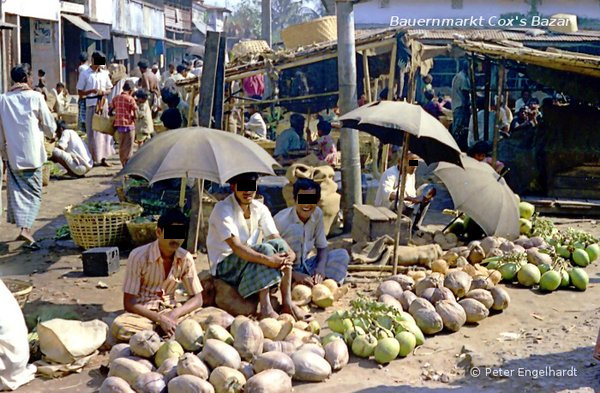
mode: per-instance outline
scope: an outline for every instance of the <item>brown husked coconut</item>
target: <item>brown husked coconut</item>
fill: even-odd
[[[215,389],[209,382],[195,376],[191,375],[182,375],[184,376],[179,376],[171,380],[168,384],[168,393],[215,393]]]
[[[428,288],[424,290],[421,295],[422,298],[425,299],[431,303],[433,303],[432,301],[432,297],[434,293],[437,288]]]
[[[413,291],[407,290],[405,291],[404,291],[400,300],[400,302],[404,311],[408,312],[409,310],[410,304],[418,297],[412,292]]]
[[[291,377],[295,374],[295,367],[291,357],[281,352],[267,352],[260,355],[254,360],[254,364],[253,369],[256,374],[268,369],[277,369],[281,370],[285,372]]]
[[[407,272],[407,276],[408,274],[415,282],[415,284],[426,277],[426,272],[422,270],[419,270],[415,271],[411,271]]]
[[[154,371],[154,365],[150,360],[136,356],[128,356],[127,359],[130,359],[135,361],[143,365],[149,369],[150,371]]]
[[[414,314],[419,310],[422,309],[426,309],[431,311],[435,311],[435,308],[430,302],[423,298],[416,298],[411,304],[409,308],[409,312],[414,318]]]
[[[470,251],[469,255],[466,259],[473,265],[481,263],[485,257],[485,252],[483,248],[479,245],[476,245],[470,249]]]
[[[114,376],[125,380],[128,384],[132,386],[135,382],[138,376],[151,372],[149,368],[139,363],[134,360],[126,358],[118,358],[113,361],[110,365],[110,369],[108,375],[110,377]]]
[[[282,341],[273,341],[265,338],[263,346],[263,352],[267,352],[276,351],[284,353],[288,355],[288,356],[295,352],[297,347],[292,342]]]
[[[510,302],[510,297],[508,293],[502,288],[498,287],[493,287],[490,291],[494,300],[492,307],[493,310],[501,311],[505,309],[509,306]]]
[[[213,369],[223,365],[237,370],[240,366],[241,360],[239,353],[231,346],[219,340],[213,339],[209,339],[205,344],[203,349],[199,356],[201,360],[208,364],[209,367]]]
[[[467,257],[459,256],[456,262],[455,268],[462,268],[465,266],[469,265],[469,261],[465,258]]]
[[[291,322],[293,325],[296,321],[295,319],[291,314],[285,313],[283,313],[278,316],[277,320],[284,322],[287,321]]]
[[[178,360],[177,367],[177,375],[193,375],[205,380],[208,379],[209,373],[208,367],[193,353],[186,353]]]
[[[294,303],[300,306],[306,305],[311,302],[312,295],[312,291],[309,287],[305,285],[300,284],[294,286],[292,290],[292,299]]]
[[[398,282],[401,286],[403,290],[403,291],[408,290],[412,290],[414,286],[415,283],[412,277],[409,276],[404,274],[397,274],[387,278],[387,280],[390,280]]]
[[[123,357],[129,357],[134,355],[131,351],[129,344],[123,343],[119,343],[121,344],[117,344],[112,347],[109,353],[109,364],[113,362],[115,359]]]
[[[469,291],[465,297],[465,298],[469,298],[474,299],[482,303],[487,309],[491,308],[494,302],[493,296],[491,294],[488,290],[484,289],[474,289],[470,291]]]
[[[473,278],[477,275],[478,275],[478,272],[474,265],[464,265],[461,270],[466,273]]]
[[[413,315],[412,313],[414,319],[418,326],[424,334],[432,335],[440,332],[443,328],[443,321],[440,315],[434,310],[424,308],[417,310]]]
[[[447,274],[444,282],[444,286],[452,291],[456,297],[460,298],[464,297],[470,288],[472,280],[470,275],[462,271],[454,271]]]
[[[470,298],[465,298],[458,303],[464,309],[466,316],[466,321],[469,323],[476,323],[486,318],[489,314],[489,310],[480,302],[474,299]]]
[[[247,381],[250,378],[255,375],[252,364],[248,362],[244,361],[242,361],[239,369],[237,370],[239,371],[243,374]]]
[[[236,336],[233,345],[240,355],[244,360],[251,361],[254,357],[259,355],[263,350],[264,335],[259,325],[254,321],[248,320],[241,323],[236,332]]]
[[[177,325],[175,332],[175,339],[186,351],[195,352],[201,349],[203,338],[203,330],[198,322],[191,318],[186,318]]]
[[[130,348],[133,354],[145,358],[149,358],[153,357],[163,343],[160,337],[156,332],[149,330],[145,330],[134,334],[131,338],[129,342]]]
[[[428,288],[437,288],[443,286],[444,279],[444,275],[436,272],[427,276],[421,280],[416,283],[415,288],[415,293],[418,297],[422,297],[423,292]]]
[[[399,310],[402,310],[402,306],[400,302],[395,298],[388,294],[381,294],[383,295],[379,296],[378,302],[386,304],[388,306],[395,308]]]
[[[497,270],[491,270],[488,279],[494,284],[492,285],[496,285],[502,280],[502,276],[501,273]]]
[[[230,327],[234,320],[233,316],[227,312],[221,309],[214,307],[204,307],[199,310],[190,316],[199,323],[205,331],[209,325],[214,324],[218,325],[226,329]]]
[[[295,372],[293,379],[300,381],[313,382],[320,382],[326,379],[331,375],[332,371],[330,364],[322,357],[310,351],[304,350],[295,352],[291,357],[295,366]]]
[[[386,280],[379,284],[376,292],[376,296],[380,296],[384,294],[390,295],[396,299],[400,299],[399,298],[403,291],[401,284],[396,281],[390,280]]]
[[[500,244],[500,243],[497,238],[492,236],[489,236],[481,240],[480,245],[486,255],[490,252],[490,250],[499,248]]]
[[[172,358],[167,358],[163,363],[158,369],[157,372],[161,374],[164,378],[167,385],[169,381],[177,376],[177,371],[178,359]]]
[[[449,269],[448,262],[447,262],[443,259],[439,259],[432,262],[431,268],[433,272],[437,272],[443,274],[447,274]]]
[[[163,393],[166,389],[167,385],[162,375],[156,372],[151,372],[139,376],[136,381],[133,387],[136,392],[141,393]]]
[[[259,322],[259,326],[263,333],[264,338],[267,339],[275,340],[279,333],[282,327],[282,322],[274,318],[264,318]]]
[[[349,355],[348,348],[346,344],[343,340],[334,340],[324,346],[325,354],[325,358],[331,366],[333,371],[336,371],[341,369],[347,365],[349,360]]]
[[[246,380],[243,374],[236,369],[223,366],[219,366],[213,370],[210,375],[209,381],[215,389],[215,393],[239,393],[243,392]]]
[[[505,255],[503,254],[505,253],[498,248],[493,248],[486,253],[486,258],[501,256]]]
[[[448,267],[455,267],[459,254],[455,252],[451,251],[447,251],[441,258],[442,260],[446,261]],[[433,270],[433,266],[432,264],[432,268]]]
[[[325,357],[325,353],[324,349],[321,344],[313,343],[307,343],[300,346],[297,350],[297,351],[306,350],[310,351],[320,356],[321,357]]]
[[[445,328],[451,331],[458,331],[466,322],[466,315],[464,310],[459,304],[454,301],[450,300],[442,300],[437,303],[435,307],[437,313],[442,319]]]
[[[292,393],[292,379],[283,371],[276,369],[271,369],[263,371],[248,379],[244,389],[244,393]]]
[[[456,299],[454,295],[450,289],[443,287],[434,289],[430,302],[435,306],[439,301],[446,300],[456,302]]]
[[[230,333],[234,339],[235,339],[238,327],[245,321],[247,321],[251,319],[244,315],[239,315],[234,318],[234,320],[229,329]]]
[[[128,383],[124,379],[112,376],[105,379],[100,388],[99,393],[135,393]]]
[[[488,290],[492,288],[494,285],[492,281],[487,277],[483,277],[479,276],[472,280],[470,288],[470,291],[478,289]]]

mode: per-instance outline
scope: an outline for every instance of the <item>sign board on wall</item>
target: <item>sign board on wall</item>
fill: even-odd
[[[61,3],[61,12],[65,12],[67,13],[79,15],[83,15],[85,12],[85,6],[81,4],[74,3],[63,1]]]
[[[52,22],[45,21],[39,20],[35,20],[34,25],[33,36],[33,40],[34,44],[39,45],[52,45],[52,35],[53,31],[52,26]]]

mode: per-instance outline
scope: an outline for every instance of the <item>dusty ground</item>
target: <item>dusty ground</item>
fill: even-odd
[[[484,320],[479,326],[465,327],[459,333],[438,335],[429,339],[414,355],[402,360],[397,360],[385,367],[379,367],[373,362],[351,358],[350,364],[323,384],[295,384],[295,392],[441,392],[445,391],[470,392],[480,391],[509,392],[600,391],[600,368],[592,359],[592,350],[600,323],[600,265],[596,263],[588,268],[591,284],[587,292],[561,291],[545,295],[521,288],[507,288],[513,301],[507,311]],[[45,190],[42,210],[35,227],[37,239],[42,239],[43,250],[33,252],[22,250],[19,242],[11,242],[16,235],[15,229],[5,223],[4,216],[0,225],[0,276],[16,276],[32,281],[35,287],[25,313],[36,309],[62,305],[79,313],[82,319],[101,318],[107,320],[122,308],[120,287],[123,279],[126,258],[122,255],[120,272],[108,278],[85,278],[82,273],[80,251],[70,242],[55,242],[53,238],[56,228],[66,223],[61,213],[66,205],[92,199],[115,199],[113,176],[117,169],[95,168],[86,178],[77,180],[53,180]],[[100,356],[79,374],[51,381],[37,379],[17,392],[96,392],[104,377],[99,367],[107,361],[105,356]],[[563,225],[575,225],[600,235],[600,230],[594,221],[582,220],[557,220]],[[500,341],[502,333],[517,333],[518,337],[511,341]],[[207,268],[205,255],[198,260],[199,270]],[[108,289],[95,288],[99,280],[108,284]],[[369,290],[368,286],[361,286],[352,291],[361,293]],[[544,372],[551,375],[533,378],[532,374]],[[317,318],[322,322],[327,314],[320,313]],[[347,295],[340,307],[351,297]],[[570,376],[559,376],[568,371]],[[465,372],[466,368],[476,371]]]

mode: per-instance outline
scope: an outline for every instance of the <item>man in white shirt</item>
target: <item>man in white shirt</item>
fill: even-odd
[[[328,243],[325,230],[322,211],[317,205],[321,195],[321,186],[312,179],[298,179],[294,184],[293,193],[296,204],[279,212],[274,218],[276,226],[282,237],[290,246],[296,255],[296,259],[293,266],[293,281],[310,286],[321,283],[325,278],[330,278],[341,284],[345,278],[350,258],[347,251],[343,249],[328,250]],[[316,256],[308,257],[314,251],[316,246]]]
[[[267,127],[262,117],[259,109],[257,105],[254,104],[249,107],[248,111],[250,115],[249,121],[245,125],[245,129],[246,135],[252,138],[259,139],[266,139],[267,135]]]
[[[172,82],[172,79],[176,72],[175,64],[171,63],[170,63],[167,70],[162,74],[161,81],[161,87],[165,86],[168,82]]]
[[[279,285],[282,297],[282,312],[290,314],[299,319],[304,318],[304,312],[291,301],[292,264],[296,257],[295,253],[281,237],[267,207],[255,199],[258,176],[254,173],[244,173],[236,176],[228,181],[231,186],[232,194],[216,204],[210,216],[207,240],[208,256],[212,275],[237,289],[242,297],[247,298],[258,293],[259,299],[259,318],[278,317],[270,301],[270,288]]]
[[[93,166],[93,161],[87,147],[79,136],[75,131],[66,128],[67,126],[63,120],[57,123],[56,135],[57,141],[56,146],[53,150],[50,160],[63,166],[72,177],[83,177]]]
[[[469,122],[468,147],[470,148],[474,146],[477,142],[482,141],[489,143],[493,143],[494,129],[496,122],[496,105],[491,105],[488,114],[489,123],[488,134],[488,139],[484,140],[484,125],[485,111],[483,107],[484,103],[483,100],[477,104],[479,109],[477,114],[478,128],[478,139],[475,141],[473,118],[471,115]],[[504,107],[500,107],[500,117],[499,132],[508,132],[509,130],[510,123],[507,118],[506,112]]]
[[[191,74],[197,77],[201,77],[203,68],[203,61],[199,59],[196,59],[194,62],[194,66],[192,70],[191,69]]]
[[[107,162],[107,158],[115,153],[112,136],[100,133],[93,130],[92,125],[92,119],[97,110],[98,101],[110,93],[113,86],[108,72],[100,67],[106,64],[106,57],[100,52],[95,51],[92,55],[92,65],[80,75],[77,85],[79,95],[85,97],[86,107],[86,130],[89,149],[95,164],[105,166],[112,166]]]
[[[159,67],[158,64],[153,64],[151,71],[157,78],[160,86],[161,83],[161,75],[159,71]]]
[[[42,193],[42,167],[47,159],[44,142],[44,135],[49,139],[54,137],[55,122],[42,94],[32,90],[32,79],[31,70],[28,64],[19,64],[11,69],[11,78],[14,83],[7,93],[0,96],[0,154],[3,160],[8,161],[7,207],[7,222],[16,224],[20,229],[20,233],[17,239],[27,241],[30,248],[38,248],[32,235],[31,230],[40,208]]]

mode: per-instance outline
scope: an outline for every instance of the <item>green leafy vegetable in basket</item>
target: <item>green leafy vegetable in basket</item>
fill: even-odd
[[[148,223],[155,222],[157,221],[156,217],[152,216],[141,216],[136,218],[131,222],[138,224]]]
[[[110,202],[103,201],[99,202],[86,202],[75,207],[71,210],[75,213],[84,214],[96,214],[112,212],[123,210],[124,208],[120,203],[116,202]]]
[[[64,225],[60,227],[56,230],[55,240],[66,240],[71,239],[71,235],[69,226],[68,225]]]

